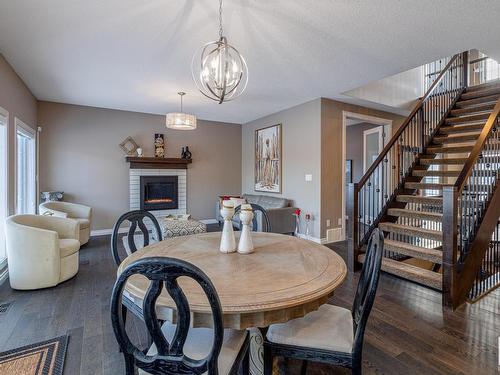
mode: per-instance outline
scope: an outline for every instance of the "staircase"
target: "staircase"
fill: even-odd
[[[382,270],[436,289],[442,290],[442,221],[443,217],[442,210],[442,188],[455,182],[496,103],[500,98],[500,82],[491,84],[485,84],[466,89],[450,112],[427,148],[425,154],[420,154],[419,160],[411,170],[411,174],[401,191],[396,192],[394,207],[388,208],[385,220],[377,226],[386,233],[385,256],[382,261]],[[497,175],[492,174],[482,179],[494,183]],[[480,184],[475,187],[479,191],[485,191],[488,186]],[[364,262],[364,253],[358,257],[359,262]]]
[[[453,57],[372,166],[358,184],[350,184],[348,195],[348,217],[353,218],[349,232],[349,266],[353,269],[365,260],[364,247],[372,230],[377,227],[383,231],[386,238],[381,270],[444,292],[443,303],[455,308],[465,300],[478,272],[487,247],[483,239],[477,239],[481,230],[485,233],[497,225],[500,208],[490,207],[496,198],[500,204],[500,189],[495,189],[500,177],[500,144],[498,118],[500,111],[500,80],[467,88],[468,63],[466,53]]]

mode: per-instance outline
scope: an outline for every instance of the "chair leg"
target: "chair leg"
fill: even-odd
[[[307,371],[308,363],[308,361],[304,360],[302,361],[301,370],[301,375],[306,375]]]
[[[124,354],[125,360],[125,374],[128,375],[135,375],[134,359],[133,356],[132,356],[128,354]]]
[[[272,375],[273,369],[273,361],[272,352],[271,348],[267,345],[264,344],[264,375]]]
[[[124,327],[126,327],[127,315],[128,310],[125,305],[122,305],[122,307],[121,311]],[[119,351],[122,352],[121,348],[120,347]]]
[[[249,375],[250,373],[250,348],[248,348],[245,355],[243,359],[242,366],[242,371],[243,375]]]

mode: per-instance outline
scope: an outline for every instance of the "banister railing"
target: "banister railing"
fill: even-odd
[[[445,187],[443,191],[443,223],[447,224],[443,231],[443,296],[445,304],[455,308],[465,301],[476,276],[491,238],[491,234],[497,224],[500,213],[500,192],[497,188],[500,175],[500,100],[498,100],[494,108],[473,147],[454,185]]]
[[[468,71],[467,52],[452,57],[429,88],[425,94],[417,103],[411,112],[358,183],[349,184],[347,205],[349,224],[348,238],[349,242],[348,261],[350,269],[354,269],[360,250],[386,211],[388,205],[393,199],[396,189],[401,189],[410,172],[412,167],[418,160],[419,154],[424,153],[433,136],[467,85],[467,75]]]

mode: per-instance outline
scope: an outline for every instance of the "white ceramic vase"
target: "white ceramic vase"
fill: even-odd
[[[224,220],[223,228],[221,238],[220,247],[220,251],[224,253],[231,253],[236,251],[236,244],[232,221],[235,212],[234,207],[234,202],[227,200],[222,202],[222,207],[220,211],[221,215]]]
[[[241,233],[240,238],[238,245],[238,253],[245,254],[249,254],[254,251],[254,247],[252,239],[250,226],[252,222],[254,215],[251,205],[247,204],[241,205],[240,218],[242,225]]]

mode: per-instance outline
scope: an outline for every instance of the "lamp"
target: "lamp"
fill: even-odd
[[[180,97],[181,103],[180,112],[174,112],[166,114],[166,127],[171,129],[182,130],[192,130],[196,129],[197,125],[197,119],[195,115],[183,113],[183,96],[186,95],[184,92],[179,92],[178,94]]]

